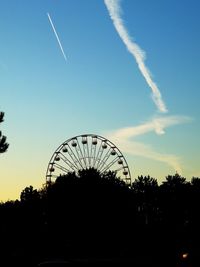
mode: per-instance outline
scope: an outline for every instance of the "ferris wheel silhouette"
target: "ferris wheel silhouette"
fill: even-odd
[[[124,181],[127,185],[131,185],[131,176],[129,168],[126,160],[121,152],[112,142],[105,138],[101,136],[93,134],[83,134],[71,138],[62,143],[55,151],[52,156],[48,164],[46,175],[46,183],[50,182],[55,179],[59,176],[72,172],[78,173],[80,170],[93,168],[97,170],[100,174],[106,173],[110,171],[115,172],[119,179]]]

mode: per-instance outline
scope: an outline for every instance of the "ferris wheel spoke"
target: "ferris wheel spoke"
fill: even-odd
[[[81,152],[80,147],[77,137],[73,139],[72,140],[71,145],[73,148],[72,152],[73,151],[74,151],[73,153],[78,162],[81,167],[81,169],[84,169],[84,166],[82,162],[83,157],[82,154],[82,150]],[[78,145],[78,149],[77,147]]]
[[[91,166],[90,161],[89,153],[88,142],[87,144],[83,144],[83,150],[84,156],[86,163],[87,167],[91,168],[89,167],[91,167],[90,164]]]
[[[113,165],[117,162],[118,158],[117,156],[116,158],[112,160],[109,164],[104,167],[101,172],[105,172]]]
[[[77,169],[81,168],[80,167],[77,163],[78,162],[74,154],[73,153],[73,152],[68,144],[64,144],[66,145],[63,147],[67,147],[66,150],[67,154],[68,152],[69,157],[74,163]]]
[[[86,158],[84,157],[83,152],[81,149],[78,139],[77,140],[78,147],[76,146],[77,155],[78,155],[80,162],[82,160],[83,161],[86,168],[87,168]]]
[[[88,162],[88,167],[91,168],[92,166],[91,162],[90,147],[90,143],[88,139],[88,135],[86,135],[85,138],[85,144],[83,141],[83,145],[84,153],[85,157]]]
[[[82,147],[82,151],[83,149],[82,155],[83,153],[83,157],[85,160],[86,169],[88,167],[90,167],[89,155],[88,150],[88,140],[87,135],[82,135],[81,137],[82,141],[81,139]]]
[[[112,150],[111,147],[109,149],[101,160],[99,160],[98,167],[99,170],[101,170],[101,168],[105,165],[107,161],[110,156],[111,150]]]
[[[92,163],[93,156],[92,156],[94,153],[95,148],[92,144],[92,139],[90,143],[88,139],[90,138],[87,137],[88,144],[87,147],[89,164],[90,168],[94,167],[93,166],[93,161]]]
[[[78,148],[76,147],[75,149],[77,157],[82,167],[83,170],[86,166],[85,163],[85,162]]]
[[[69,144],[68,143],[69,153],[69,154],[72,159],[76,165],[79,170],[80,168],[83,169],[83,167],[81,163],[74,153]]]
[[[89,165],[89,169],[91,166],[91,160],[89,152],[89,146],[87,142],[87,154]]]
[[[73,171],[77,171],[78,170],[77,166],[73,164],[70,160],[65,157],[65,155],[60,152],[61,156],[60,159],[70,167]]]
[[[91,151],[90,155],[91,163],[91,167],[95,168],[94,167],[96,153],[96,145],[91,144]]]
[[[102,144],[102,139],[101,142],[99,145],[98,150],[95,157],[94,164],[94,169],[95,167],[96,166],[97,170],[98,169],[98,159],[100,158],[100,154],[101,156],[103,151]],[[96,165],[96,163],[97,165],[97,167]]]
[[[98,160],[97,169],[99,169],[102,163],[103,165],[104,163],[104,161],[108,156],[110,152],[110,150],[106,152],[105,149],[107,149],[108,145],[109,145],[107,141],[109,140],[103,139],[101,145],[101,150],[98,156]],[[104,152],[105,150],[105,154]]]
[[[86,168],[90,167],[89,168],[91,167],[91,163],[89,155],[89,151],[88,144],[83,144],[83,152],[86,163]]]
[[[70,172],[70,170],[57,163],[54,163],[54,167],[56,167],[61,170],[67,173],[68,172]]]

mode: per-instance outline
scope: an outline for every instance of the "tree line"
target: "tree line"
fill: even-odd
[[[177,173],[173,175],[168,175],[163,182],[159,185],[156,179],[149,176],[139,176],[129,187],[112,172],[101,174],[94,168],[60,176],[54,181],[39,189],[35,189],[30,185],[21,192],[19,200],[5,202],[0,204],[0,228],[2,257],[21,264],[32,266],[43,259],[52,258],[78,259],[89,258],[116,258],[126,261],[130,260],[136,264],[140,263],[146,266],[186,266],[189,261],[196,267],[199,262],[198,257],[200,250],[200,178],[194,177],[189,181]]]

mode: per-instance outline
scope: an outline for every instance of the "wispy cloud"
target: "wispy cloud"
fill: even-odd
[[[134,137],[146,134],[153,131],[159,135],[163,134],[165,129],[168,127],[179,124],[190,122],[192,119],[186,116],[167,116],[165,117],[160,117],[154,118],[149,121],[134,127],[128,127],[109,132],[104,134],[108,139],[111,138],[116,145],[119,146],[122,151],[126,153],[131,155],[140,156],[152,159],[158,161],[166,163],[179,173],[183,172],[182,171],[180,159],[178,156],[170,154],[161,153],[157,151],[151,146],[140,142],[134,141]]]
[[[116,136],[125,139],[123,138],[127,139],[153,131],[157,134],[160,135],[165,133],[165,128],[175,125],[184,123],[189,122],[192,120],[190,117],[186,116],[167,116],[163,117],[156,117],[147,122],[144,123],[134,127],[129,127],[123,128],[113,132],[112,136]]]
[[[119,0],[104,0],[104,2],[108,10],[110,16],[113,22],[114,26],[120,37],[126,46],[128,50],[134,57],[136,61],[141,72],[152,91],[152,96],[153,100],[157,107],[159,111],[164,113],[167,112],[167,109],[160,92],[155,82],[152,80],[151,75],[148,69],[145,64],[145,55],[144,51],[140,48],[138,44],[133,41],[128,32],[121,17],[120,13],[121,11],[119,3]]]
[[[60,48],[62,53],[65,60],[66,62],[67,60],[67,59],[63,48],[58,35],[55,28],[52,20],[49,13],[47,13],[48,18],[51,25],[54,33],[58,42]]]

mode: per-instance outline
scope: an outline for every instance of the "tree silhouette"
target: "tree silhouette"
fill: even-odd
[[[180,226],[179,224],[183,225],[186,219],[188,211],[188,206],[190,202],[189,200],[191,183],[187,182],[185,177],[183,177],[177,173],[174,174],[176,175],[169,175],[166,177],[166,181],[163,182],[160,187],[160,203],[165,211],[165,215],[167,216],[168,222],[168,224],[171,220],[171,224],[176,225],[176,224]],[[167,213],[170,212],[170,214]]]
[[[149,176],[139,176],[132,184],[132,188],[135,194],[136,194],[137,204],[138,214],[145,224],[147,224],[151,221],[155,219],[156,219],[157,205],[156,201],[157,203],[158,184],[156,179]]]
[[[39,199],[39,197],[40,197],[38,192],[37,189],[34,189],[33,186],[28,186],[30,187],[27,187],[21,192],[20,197],[21,202],[33,202]]]
[[[191,187],[190,194],[188,199],[190,204],[189,209],[188,229],[188,236],[192,242],[192,250],[194,254],[194,251],[196,255],[198,258],[200,251],[199,241],[200,239],[200,178],[196,177],[193,177],[191,180]]]
[[[82,170],[77,173],[73,172],[60,176],[56,180],[37,190],[30,186],[21,191],[20,200],[0,203],[0,228],[1,242],[0,246],[1,260],[9,261],[9,264],[1,266],[14,266],[17,262],[22,266],[35,266],[44,259],[56,258],[69,260],[74,259],[94,259],[99,258],[104,259],[108,258],[127,262],[129,258],[133,266],[199,266],[200,241],[200,178],[194,176],[190,182],[179,174],[169,175],[159,186],[156,179],[149,176],[139,176],[133,183],[131,188],[118,178],[114,172],[101,174],[95,169]],[[186,260],[185,255],[188,255]]]
[[[166,181],[163,182],[163,185],[167,186],[171,191],[172,189],[172,191],[177,189],[181,187],[186,184],[187,184],[186,178],[181,176],[180,174],[176,173],[174,174],[176,175],[169,175],[166,177]]]
[[[0,153],[3,153],[7,151],[9,145],[6,141],[7,137],[6,139],[6,136],[2,135],[2,133],[0,130]],[[4,112],[0,112],[0,122],[1,124],[4,120],[3,121],[4,116]]]
[[[87,170],[81,170],[78,174],[72,173],[58,177],[54,183],[49,185],[47,189],[47,222],[48,228],[51,234],[51,238],[58,244],[62,245],[62,248],[67,245],[72,248],[76,246],[76,253],[87,255],[93,253],[94,255],[98,254],[102,256],[109,252],[110,254],[115,253],[121,248],[120,243],[125,238],[126,234],[123,228],[129,221],[129,217],[131,205],[130,196],[130,190],[126,184],[118,179],[115,173],[109,172],[105,174],[101,174],[96,170],[91,168]],[[58,238],[60,239],[58,243]]]

